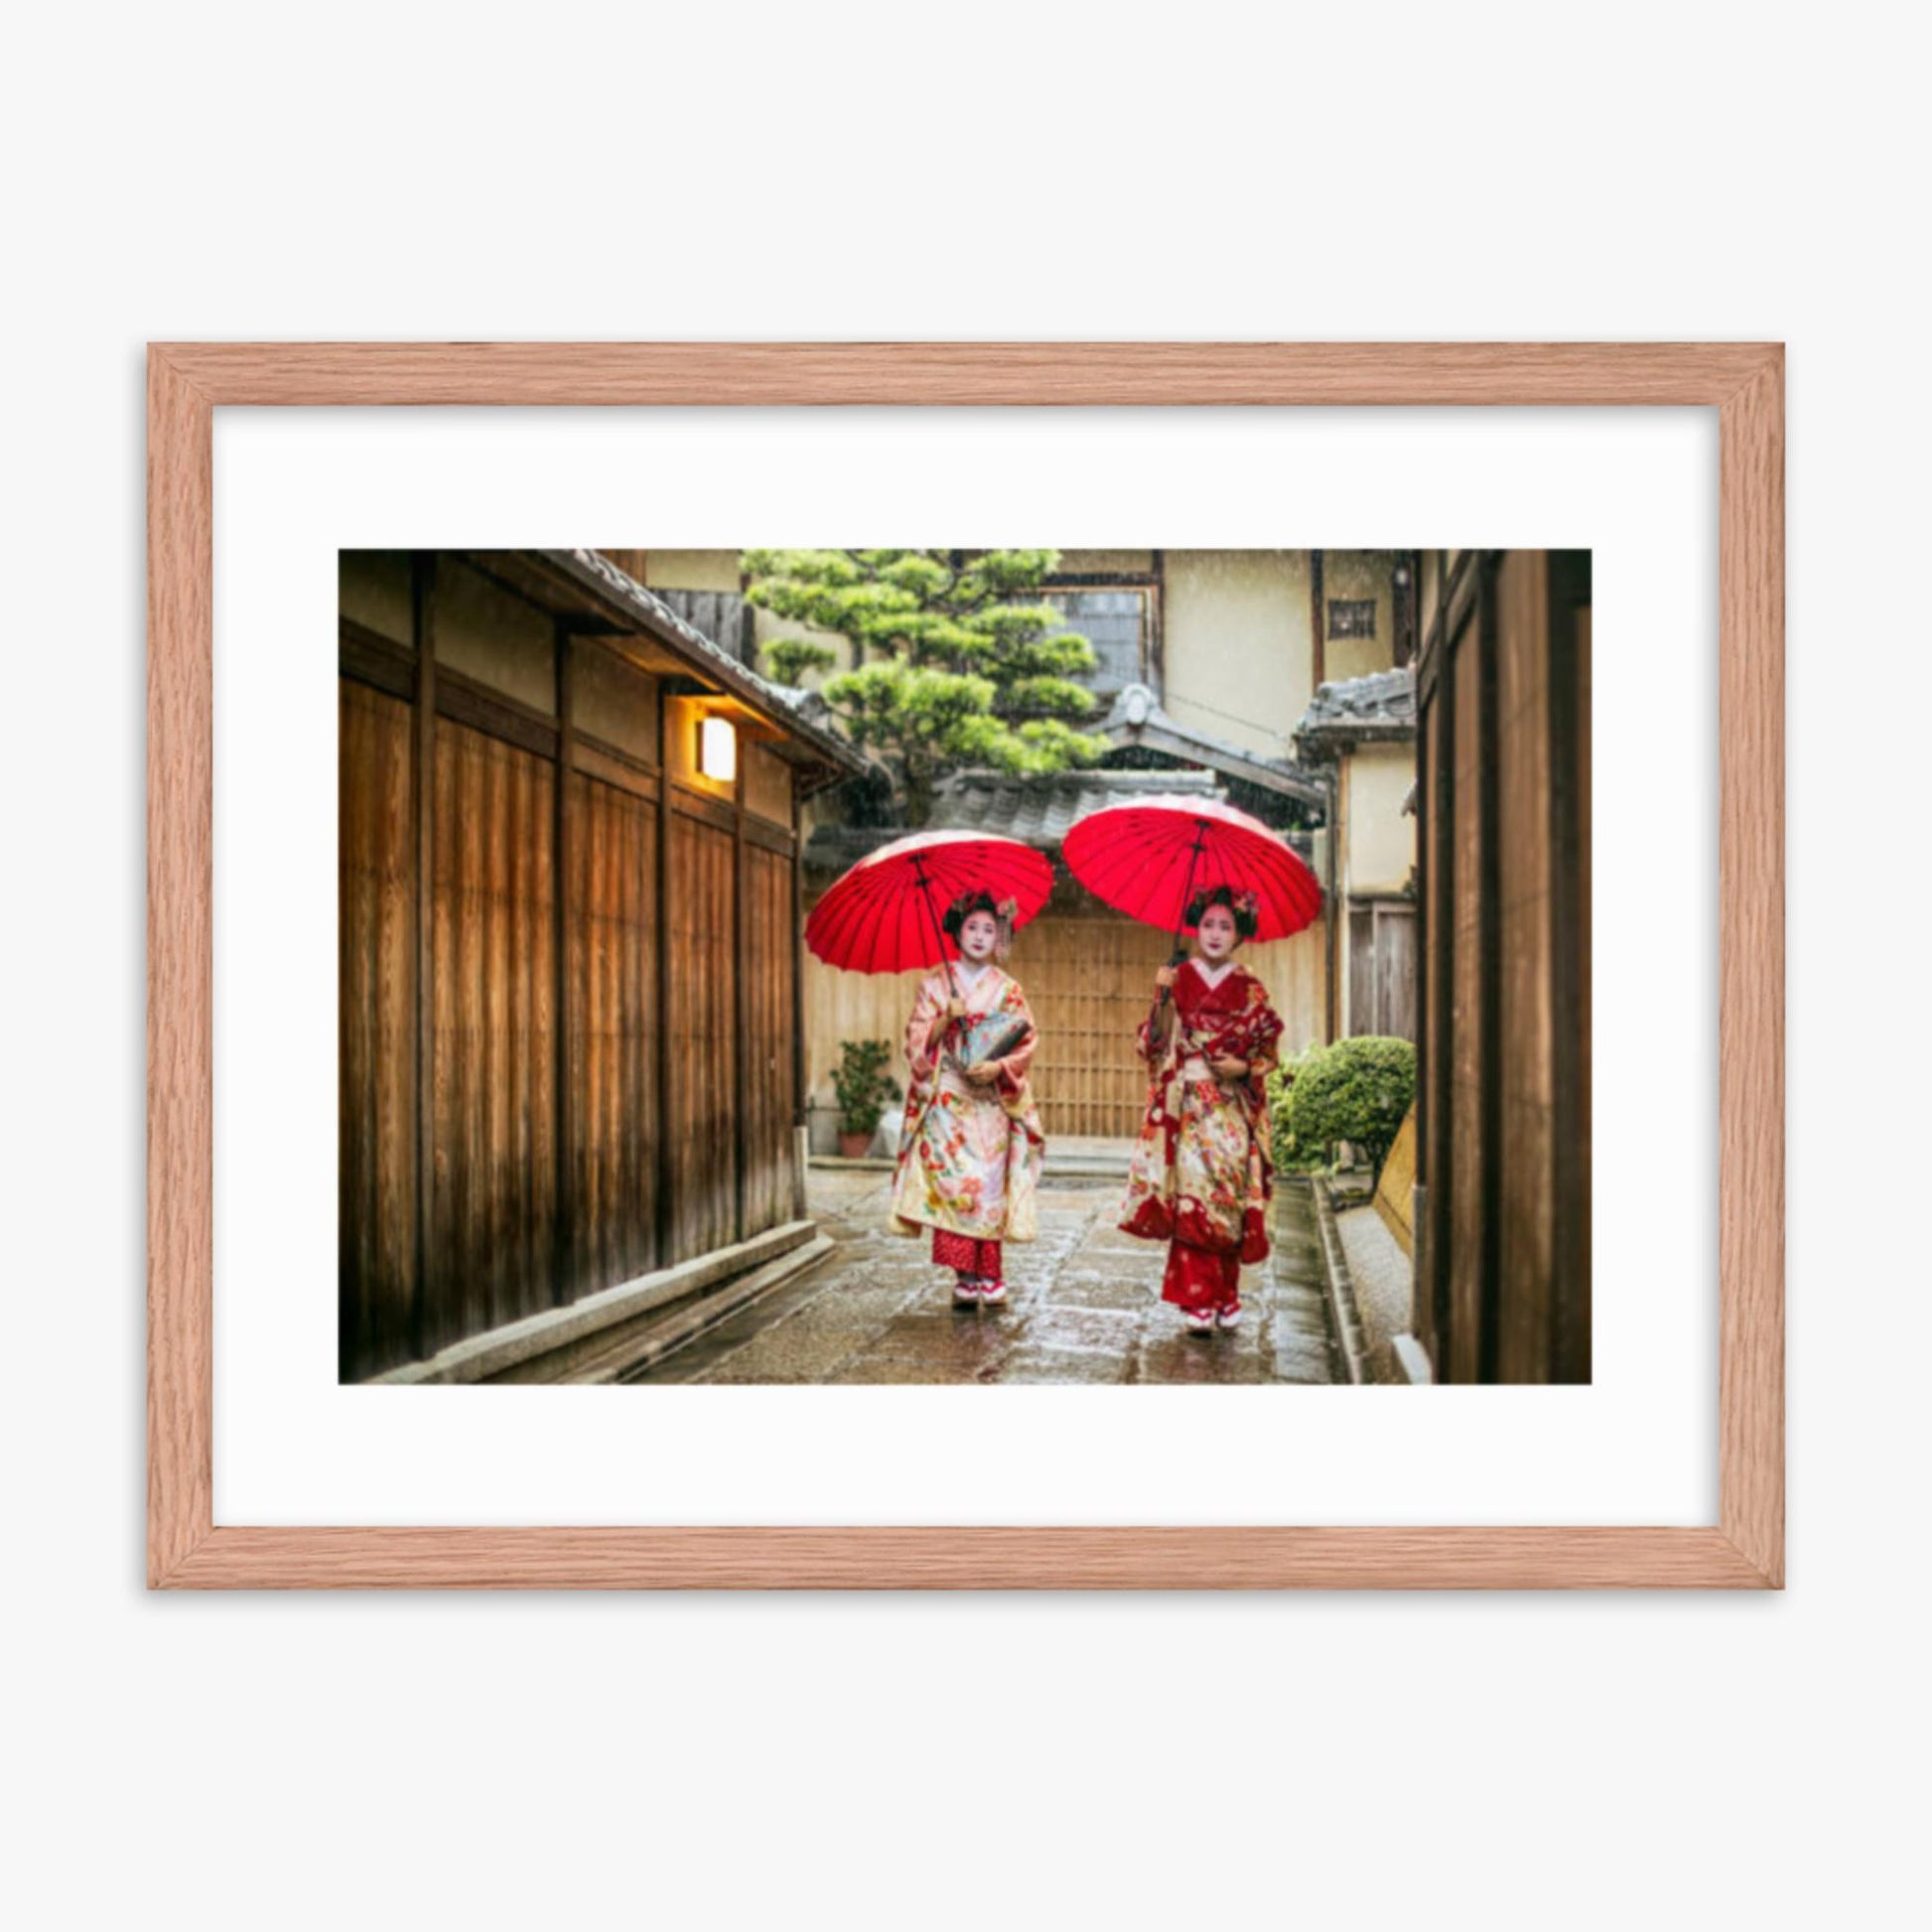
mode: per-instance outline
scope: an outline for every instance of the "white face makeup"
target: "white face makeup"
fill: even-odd
[[[965,958],[976,963],[983,963],[992,955],[997,939],[997,926],[993,915],[982,910],[970,914],[963,923],[959,935],[960,948]]]
[[[1210,963],[1218,963],[1230,956],[1236,943],[1237,933],[1233,913],[1225,906],[1217,904],[1208,908],[1203,914],[1197,929],[1197,937],[1201,956]]]

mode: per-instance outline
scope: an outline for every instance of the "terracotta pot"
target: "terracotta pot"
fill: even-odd
[[[841,1158],[852,1159],[864,1158],[870,1149],[874,1136],[870,1133],[853,1133],[841,1132],[838,1138]]]

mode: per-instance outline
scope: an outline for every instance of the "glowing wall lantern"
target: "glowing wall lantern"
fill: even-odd
[[[699,723],[698,767],[704,776],[719,782],[735,781],[737,769],[737,735],[731,720],[716,716],[706,716]]]

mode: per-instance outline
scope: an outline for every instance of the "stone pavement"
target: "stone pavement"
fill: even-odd
[[[929,1262],[929,1237],[916,1242],[888,1231],[888,1175],[876,1172],[812,1170],[809,1208],[836,1246],[821,1262],[634,1379],[645,1383],[990,1384],[1081,1384],[1326,1383],[1335,1375],[1311,1203],[1306,1184],[1289,1179],[1277,1191],[1274,1253],[1266,1264],[1243,1271],[1244,1316],[1237,1332],[1201,1337],[1184,1333],[1178,1312],[1158,1300],[1166,1250],[1116,1230],[1119,1183],[1049,1185],[1039,1191],[1039,1238],[1007,1247],[1010,1300],[1003,1310],[953,1310],[949,1276]]]

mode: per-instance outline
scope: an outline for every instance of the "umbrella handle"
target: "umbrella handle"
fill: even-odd
[[[1172,998],[1173,990],[1170,985],[1159,988],[1154,1009],[1154,1017],[1158,1018]],[[1189,956],[1184,946],[1177,945],[1167,962],[1169,967],[1176,970],[1186,962]]]
[[[1197,820],[1196,837],[1190,854],[1189,865],[1179,906],[1181,923],[1176,926],[1174,933],[1174,950],[1168,964],[1177,969],[1187,958],[1184,942],[1186,908],[1191,897],[1192,882],[1203,847],[1207,827],[1206,820]],[[1162,987],[1154,1010],[1157,1018],[1172,996],[1172,987]]]
[[[931,894],[931,884],[915,858],[915,875],[939,951],[939,961],[945,974],[950,995],[955,1002],[959,999],[957,983],[946,955],[943,934]]]

